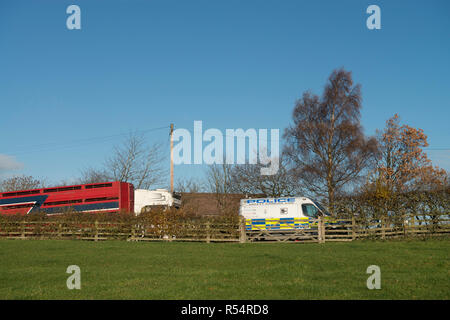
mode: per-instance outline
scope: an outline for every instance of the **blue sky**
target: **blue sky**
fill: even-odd
[[[275,128],[282,130],[289,125],[295,101],[307,90],[320,94],[331,71],[340,67],[353,71],[354,81],[361,84],[363,97],[362,123],[368,136],[385,125],[385,121],[395,113],[400,115],[403,123],[424,129],[431,149],[427,152],[433,163],[450,171],[450,136],[449,132],[450,104],[450,1],[271,1],[242,0],[80,1],[41,1],[1,0],[0,5],[0,158],[1,177],[22,173],[45,178],[51,182],[75,179],[84,167],[101,165],[113,146],[130,131],[164,127],[174,122],[176,128],[193,129],[193,120],[202,120],[204,128]],[[81,7],[81,30],[68,30],[66,26],[66,9],[71,3]],[[381,30],[368,30],[366,26],[366,9],[371,3],[381,7]],[[201,174],[203,166],[190,165],[175,168],[175,177],[189,177]],[[168,142],[168,129],[152,131],[145,135],[149,142]]]

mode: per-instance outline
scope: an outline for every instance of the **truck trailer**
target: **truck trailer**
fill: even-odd
[[[39,212],[49,215],[60,214],[70,209],[79,212],[103,212],[116,213],[120,212],[140,214],[142,210],[156,205],[169,207],[172,206],[179,207],[182,203],[177,195],[173,195],[166,190],[158,189],[154,191],[141,189],[135,190],[133,184],[124,182],[114,181],[116,182],[110,182],[65,186],[6,192],[0,193],[0,214],[8,215],[15,214],[22,214],[24,215]]]

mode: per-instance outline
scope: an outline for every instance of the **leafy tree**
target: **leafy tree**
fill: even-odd
[[[378,141],[381,152],[381,156],[377,165],[376,169],[371,176],[370,184],[375,185],[378,192],[384,192],[386,196],[400,192],[408,192],[422,190],[429,190],[444,187],[448,182],[448,175],[446,171],[437,167],[433,167],[431,161],[422,148],[428,147],[427,137],[422,129],[418,128],[414,128],[407,125],[400,125],[400,119],[397,113],[394,116],[386,121],[386,126],[383,131],[378,131]]]

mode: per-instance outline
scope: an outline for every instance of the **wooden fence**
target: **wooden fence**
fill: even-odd
[[[4,220],[0,221],[0,238],[15,239],[76,239],[96,241],[114,239],[132,241],[187,241],[216,242],[239,242],[270,241],[285,242],[290,241],[323,243],[329,241],[351,241],[359,239],[384,239],[404,237],[431,236],[448,236],[450,232],[450,220],[449,215],[427,216],[419,216],[409,215],[398,219],[385,218],[367,221],[360,221],[356,218],[348,219],[332,219],[328,218],[310,219],[308,227],[300,228],[294,226],[284,225],[283,229],[264,226],[258,229],[248,230],[244,220],[237,221],[196,220],[185,220],[173,225],[159,225],[138,223],[134,220],[127,222],[109,222],[103,221],[81,222],[73,222],[61,220],[53,221],[12,221]]]
[[[406,215],[400,218],[385,218],[363,221],[353,217],[352,219],[341,219],[329,218],[309,219],[309,228],[295,229],[295,225],[284,224],[283,229],[276,227],[271,229],[270,226],[264,226],[257,230],[247,231],[241,234],[241,242],[254,241],[277,241],[284,242],[288,241],[311,242],[323,243],[327,241],[351,241],[359,239],[385,239],[413,237],[442,236],[450,236],[450,219],[449,215],[436,215],[432,217],[427,216]]]
[[[211,221],[203,221],[183,222],[175,226],[171,225],[159,225],[147,224],[149,225],[123,222],[106,222],[102,221],[84,222],[38,221],[16,221],[8,222],[2,221],[0,224],[0,238],[17,239],[68,239],[91,240],[96,241],[114,239],[132,241],[193,241],[216,242],[239,242],[239,226],[228,223]]]

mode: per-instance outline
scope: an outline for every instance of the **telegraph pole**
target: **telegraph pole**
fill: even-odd
[[[173,123],[171,124],[170,125],[170,191],[173,195],[174,189],[174,179],[173,160],[173,127],[174,127]]]

